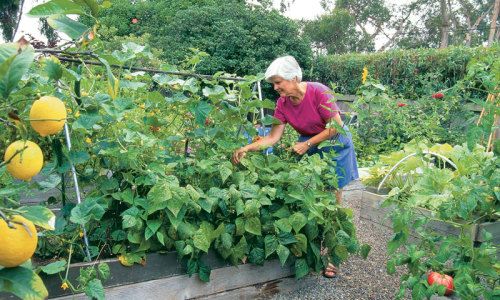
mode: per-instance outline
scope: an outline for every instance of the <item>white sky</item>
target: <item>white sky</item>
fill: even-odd
[[[320,4],[320,0],[295,0],[293,4],[291,4],[290,8],[283,14],[286,16],[293,19],[304,19],[309,20],[314,19],[319,16],[325,12]],[[280,0],[273,0],[274,6],[279,9]]]

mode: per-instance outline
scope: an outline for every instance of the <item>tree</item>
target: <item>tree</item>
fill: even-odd
[[[3,36],[6,41],[12,42],[18,29],[18,28],[22,13],[22,8],[24,4],[24,0],[2,0],[0,3],[0,17],[1,23],[0,28]]]
[[[484,20],[487,16],[491,10],[492,5],[485,3],[483,9],[476,10],[474,6],[471,2],[464,0],[459,1],[461,7],[460,11],[465,18],[466,25],[465,44],[466,46],[470,46],[472,42],[473,32],[477,31],[479,26],[485,27]]]
[[[441,18],[442,22],[440,27],[441,31],[441,35],[440,48],[446,48],[448,45],[448,41],[450,24],[448,10],[447,1],[445,0],[440,0],[440,6]]]
[[[415,0],[410,5],[414,7],[415,14],[411,17],[417,21],[409,24],[405,30],[394,42],[399,48],[434,47],[445,47],[445,45],[458,45],[475,46],[483,44],[488,39],[487,30],[488,24],[491,24],[490,15],[495,0],[440,0],[439,2],[428,0]]]
[[[356,31],[356,22],[354,17],[350,14],[348,10],[335,8],[330,14],[322,16],[316,20],[308,22],[307,21],[304,27],[304,33],[312,40],[314,48],[326,50],[330,54],[341,54],[349,52],[370,51],[374,51],[374,43],[369,37],[360,32]]]
[[[170,63],[179,64],[188,56],[192,55],[190,48],[196,48],[209,54],[211,58],[202,60],[197,66],[196,71],[202,73],[213,73],[217,71],[224,71],[241,75],[254,74],[264,71],[268,64],[279,55],[287,54],[294,55],[303,67],[308,67],[311,53],[308,41],[303,39],[299,36],[299,27],[295,22],[281,15],[276,11],[265,5],[250,5],[240,0],[219,1],[215,0],[186,0],[182,1],[166,0],[159,0],[139,2],[133,4],[128,0],[116,0],[110,8],[102,11],[99,18],[101,25],[117,28],[116,35],[123,36],[132,34],[140,36],[147,33],[152,37],[149,42],[153,47],[162,50],[162,58]],[[131,21],[135,18],[136,22]]]
[[[211,57],[199,64],[197,69],[202,72],[211,73],[222,70],[240,75],[253,74],[264,71],[269,63],[279,55],[288,54],[295,56],[303,67],[308,67],[311,51],[308,41],[300,38],[298,25],[293,21],[281,15],[275,10],[270,11],[257,7],[250,7],[244,4],[236,3],[231,5],[223,4],[208,5],[203,7],[195,6],[188,9],[179,11],[171,21],[162,28],[153,46],[170,50],[164,52],[164,58],[173,63],[180,63],[189,53],[188,48],[193,47],[208,53]]]
[[[495,2],[491,20],[490,23],[490,29],[488,39],[488,45],[490,46],[492,45],[494,40],[495,40],[495,32],[497,29],[497,22],[500,9],[500,0],[495,0]],[[500,30],[498,30],[496,36],[497,41],[500,34]]]
[[[490,30],[490,35],[500,35],[496,29],[498,14],[495,15],[494,4],[499,0],[442,0],[438,1],[426,0],[413,0],[408,3],[389,6],[382,1],[376,0],[322,0],[323,7],[328,10],[344,8],[348,10],[356,24],[356,31],[363,33],[363,39],[370,41],[381,38],[386,40],[378,50],[384,50],[391,47],[402,48],[411,48],[428,47],[432,48],[443,47],[450,45],[458,45],[475,46],[483,44],[489,39],[488,26]],[[495,27],[492,34],[491,27]]]
[[[320,17],[316,20],[306,23],[304,31],[311,39],[316,47],[327,50],[330,54],[337,53],[342,53],[354,51],[374,51],[375,39],[388,27],[392,14],[383,0],[322,0],[321,4],[325,10],[330,11],[330,13]]]

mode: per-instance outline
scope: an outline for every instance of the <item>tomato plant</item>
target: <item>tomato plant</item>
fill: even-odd
[[[456,165],[456,170],[450,167],[442,169],[443,164],[425,164],[419,166],[421,172],[412,174],[403,181],[396,181],[385,204],[394,206],[390,216],[395,234],[388,244],[388,250],[392,257],[387,264],[387,271],[392,275],[398,265],[406,265],[409,269],[401,278],[399,298],[404,295],[406,288],[410,288],[414,299],[423,299],[437,292],[444,295],[446,289],[435,286],[425,280],[429,270],[454,275],[455,293],[462,298],[473,299],[481,296],[487,299],[493,299],[497,293],[498,273],[494,267],[498,264],[497,251],[492,234],[486,231],[480,232],[485,240],[479,245],[475,242],[475,237],[470,228],[478,223],[498,221],[500,201],[498,191],[500,180],[499,166],[500,161],[496,155],[484,151],[484,147],[477,146],[471,152],[466,145],[452,147],[443,153]],[[431,226],[437,222],[458,228],[458,235],[445,235]],[[401,168],[411,168],[411,163]],[[413,167],[422,161],[416,160]]]

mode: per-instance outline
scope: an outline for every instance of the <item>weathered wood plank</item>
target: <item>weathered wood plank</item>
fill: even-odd
[[[152,280],[186,274],[186,271],[179,260],[176,251],[163,254],[155,253],[148,254],[144,265],[135,264],[129,267],[123,266],[116,258],[103,260],[98,262],[106,262],[110,268],[111,275],[109,279],[103,283],[107,287],[130,284]],[[57,297],[71,294],[69,290],[64,291],[60,288],[61,280],[58,274],[52,275],[41,274],[43,280],[49,292],[50,297]],[[230,265],[217,256],[215,252],[210,251],[207,255],[202,256],[202,261],[207,265],[213,268],[218,268]],[[68,277],[70,281],[74,282],[80,273],[80,268],[89,266],[95,263],[77,263],[70,266]]]
[[[384,208],[380,207],[383,201],[386,199],[387,195],[378,194],[365,190],[362,195],[361,202],[360,217],[381,225],[392,228],[391,220],[388,217],[392,209],[391,207]],[[500,222],[495,222],[493,223],[473,224],[465,227],[466,233],[471,237],[473,241],[484,242],[484,237],[482,229],[484,229],[492,234],[494,243],[498,244],[500,240]],[[443,235],[452,236],[458,236],[461,232],[461,227],[442,221],[434,220],[430,220],[426,225],[427,228]],[[426,216],[430,216],[432,213],[430,210],[422,208],[417,208],[418,212]]]
[[[476,241],[480,242],[484,242],[485,240],[484,235],[484,231],[486,231],[492,234],[493,238],[492,243],[497,245],[500,244],[500,221],[496,221],[498,222],[493,222],[483,223],[478,225],[478,231],[476,237]]]
[[[190,299],[209,296],[223,292],[288,277],[292,275],[292,270],[288,267],[282,268],[278,260],[265,262],[263,266],[259,266],[247,264],[236,267],[225,267],[212,270],[210,283],[205,283],[199,280],[197,276],[180,275],[154,280],[132,284],[106,288],[106,299],[116,300],[129,299],[146,299],[150,300],[161,299]],[[53,298],[61,300],[78,299],[88,299],[82,294]]]
[[[289,277],[264,283],[241,288],[207,296],[196,298],[198,300],[222,300],[245,299],[267,299],[277,294],[282,294],[300,290],[300,289],[315,288],[317,281],[313,276],[309,276],[298,280],[293,277]]]
[[[382,225],[386,227],[392,228],[391,221],[388,217],[392,208],[390,207],[382,208],[381,205],[387,196],[386,195],[382,195],[367,191],[363,191],[361,199],[360,218],[365,219],[378,224]]]

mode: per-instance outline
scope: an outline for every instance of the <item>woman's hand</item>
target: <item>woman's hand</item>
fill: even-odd
[[[243,147],[241,148],[240,148],[233,153],[232,160],[233,164],[237,164],[241,162],[241,160],[245,157],[248,150],[244,147]]]
[[[308,147],[307,142],[297,142],[292,148],[293,151],[298,154],[301,155],[305,154],[309,149],[309,145]]]

